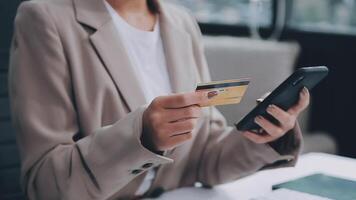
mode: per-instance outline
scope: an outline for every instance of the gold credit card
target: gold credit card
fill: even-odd
[[[220,81],[215,81],[207,83],[202,83],[197,85],[196,91],[207,91],[209,100],[206,103],[199,105],[203,107],[208,106],[224,105],[231,104],[236,104],[240,103],[242,98],[244,95],[250,81],[250,79],[246,78],[241,79],[226,80]]]

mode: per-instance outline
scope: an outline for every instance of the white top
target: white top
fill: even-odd
[[[118,32],[123,41],[134,70],[140,82],[147,103],[150,103],[155,97],[170,94],[172,91],[168,73],[166,63],[160,31],[159,21],[157,20],[153,31],[145,31],[137,29],[129,24],[104,0],[105,5],[112,18]],[[149,189],[155,176],[155,170],[151,168],[148,172],[138,190],[136,191],[136,195],[142,195]]]

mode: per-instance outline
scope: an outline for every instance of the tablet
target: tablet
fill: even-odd
[[[281,84],[267,97],[237,123],[235,124],[236,128],[240,131],[245,131],[249,130],[251,131],[261,129],[254,121],[255,117],[259,115],[264,117],[273,123],[278,124],[278,121],[268,114],[266,110],[268,106],[272,104],[276,105],[284,110],[287,110],[298,102],[299,98],[299,93],[305,86],[309,91],[328,75],[328,68],[324,66],[319,66],[317,67],[306,67],[298,69]]]

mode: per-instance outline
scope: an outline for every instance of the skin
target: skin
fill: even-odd
[[[120,16],[128,23],[134,27],[141,30],[146,31],[153,31],[157,16],[149,10],[146,0],[106,0]]]
[[[158,97],[151,103],[144,113],[143,118],[143,144],[148,148],[154,151],[163,151],[171,149],[191,139],[192,137],[192,132],[197,123],[198,118],[202,115],[201,108],[197,105],[204,104],[208,99],[208,93],[192,92],[190,93],[178,94]],[[276,125],[261,116],[256,117],[255,122],[261,127],[260,134],[257,134],[251,131],[241,132],[245,137],[254,142],[259,144],[273,142],[287,133],[296,125],[297,118],[302,111],[308,106],[310,97],[308,90],[305,87],[300,93],[300,97],[298,103],[286,111],[283,110],[277,106],[271,105],[268,107],[267,112],[279,121],[279,125]]]
[[[280,122],[278,126],[272,123],[263,117],[258,115],[255,119],[255,122],[263,129],[258,132],[263,133],[258,135],[251,131],[247,131],[242,133],[245,137],[256,143],[266,143],[274,141],[281,137],[289,131],[294,128],[296,124],[298,116],[302,111],[306,109],[309,104],[310,100],[310,96],[309,92],[305,87],[300,93],[299,102],[286,111],[282,110],[282,109],[275,105],[271,105],[267,108],[267,112],[272,116]]]
[[[209,98],[207,93],[199,92],[189,92],[191,93],[176,94],[165,96],[161,96],[154,99],[145,111],[143,115],[143,129],[141,141],[144,146],[154,152],[159,152],[172,149],[191,139],[193,130],[196,126],[198,120],[202,115],[200,104],[204,104]],[[260,116],[256,117],[255,121],[261,128],[258,135],[251,131],[241,132],[245,137],[254,142],[262,144],[272,142],[283,136],[295,126],[298,115],[308,106],[310,97],[308,90],[305,88],[301,91],[299,102],[287,111],[283,110],[274,105],[270,105],[267,110],[269,114],[279,121],[279,125],[275,125],[266,119]],[[122,17],[131,25],[141,30],[148,31],[152,31],[157,17],[155,14],[150,12],[145,0],[106,0],[118,13]]]
[[[190,93],[177,94],[166,96],[162,96],[155,98],[145,111],[143,115],[143,131],[141,141],[145,147],[153,151],[163,151],[171,149],[191,139],[192,137],[192,131],[196,125],[198,120],[201,116],[201,108],[197,105],[208,100],[207,93],[192,92]]]

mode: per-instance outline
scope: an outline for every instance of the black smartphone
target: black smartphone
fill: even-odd
[[[282,83],[269,95],[243,118],[239,122],[235,124],[236,128],[240,131],[246,131],[248,130],[253,131],[261,129],[254,121],[255,117],[259,115],[264,117],[274,123],[278,125],[278,121],[268,114],[266,110],[269,105],[273,104],[283,109],[283,110],[287,110],[298,102],[299,98],[299,93],[305,86],[309,91],[328,75],[328,68],[324,66],[318,66],[316,67],[307,67],[301,68],[297,70]]]

